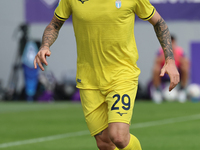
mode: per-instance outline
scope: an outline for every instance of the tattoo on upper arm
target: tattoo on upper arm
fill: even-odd
[[[53,18],[51,22],[46,28],[43,35],[42,44],[44,46],[51,46],[57,38],[58,36],[59,31],[62,26],[64,22],[59,20],[55,18]]]
[[[174,59],[172,47],[171,42],[171,36],[168,28],[167,25],[163,19],[164,18],[160,18],[154,27],[154,29],[156,33],[158,39],[163,49],[165,56],[165,60],[170,59]]]
[[[59,20],[54,17],[51,22],[51,24],[55,29],[56,30],[60,30],[60,29],[62,26],[64,22]]]

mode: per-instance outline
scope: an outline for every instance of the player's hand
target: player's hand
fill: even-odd
[[[47,67],[48,64],[46,60],[46,56],[50,56],[51,54],[49,47],[41,47],[39,51],[35,57],[34,62],[34,66],[35,70],[37,67],[37,63],[38,65],[41,69],[43,72],[44,70],[44,68],[42,64],[43,62]]]
[[[179,73],[175,64],[175,61],[171,59],[169,60],[167,60],[164,65],[162,69],[161,70],[160,76],[163,77],[166,72],[168,74],[170,78],[170,82],[169,91],[171,91],[180,81],[180,77]]]

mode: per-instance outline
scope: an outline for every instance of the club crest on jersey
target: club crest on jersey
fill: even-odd
[[[116,0],[115,4],[117,8],[120,8],[121,6],[121,0]]]

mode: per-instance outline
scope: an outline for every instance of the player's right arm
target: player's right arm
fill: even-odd
[[[38,66],[42,69],[40,70],[44,71],[44,68],[42,64],[43,62],[45,65],[49,65],[48,64],[46,60],[46,56],[50,56],[51,54],[50,50],[50,46],[54,43],[58,36],[60,28],[61,28],[64,23],[65,22],[58,19],[54,16],[51,21],[45,29],[43,35],[42,39],[42,43],[39,51],[35,57],[34,62],[34,66],[36,70],[37,66],[38,63]]]

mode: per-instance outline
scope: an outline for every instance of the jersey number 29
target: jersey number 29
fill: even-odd
[[[130,99],[129,95],[125,94],[124,94],[121,98],[119,94],[115,94],[113,97],[113,98],[117,98],[117,99],[114,103],[111,108],[111,110],[119,110],[119,107],[116,107],[116,105],[121,99],[121,101],[124,106],[121,107],[125,110],[129,110],[130,108]]]

